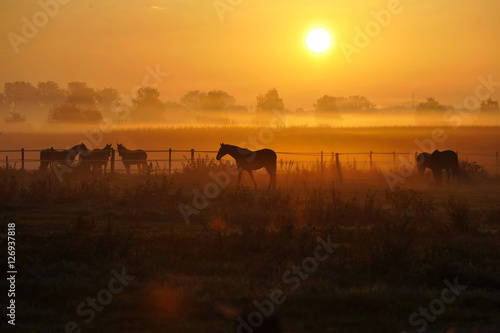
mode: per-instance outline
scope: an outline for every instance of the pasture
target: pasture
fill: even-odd
[[[326,165],[322,174],[320,166],[282,168],[278,174],[276,191],[264,191],[270,179],[266,172],[256,173],[257,191],[246,173],[240,186],[236,186],[237,176],[232,176],[230,184],[207,196],[208,204],[196,205],[206,185],[214,182],[213,175],[228,168],[230,159],[218,162],[198,155],[194,161],[187,160],[174,173],[125,174],[71,173],[61,182],[49,171],[0,169],[1,231],[5,232],[8,223],[16,222],[17,264],[18,330],[34,332],[64,332],[66,324],[74,322],[82,332],[235,332],[235,324],[214,312],[214,301],[225,300],[243,306],[255,300],[265,302],[275,290],[281,291],[285,301],[274,306],[284,332],[414,332],[425,326],[431,332],[449,326],[499,325],[500,316],[500,248],[500,181],[494,172],[485,173],[467,164],[470,179],[460,185],[436,186],[428,173],[422,178],[413,173],[391,191],[380,168],[353,168],[352,163],[343,163],[341,180],[332,165]],[[156,132],[156,139],[141,137],[156,131],[138,132],[127,137],[135,150],[147,141],[156,148],[168,142],[183,142],[190,148],[190,131],[198,131],[199,148],[218,148],[219,136],[206,143],[200,137],[213,135],[210,129],[170,129]],[[339,150],[340,139],[326,130],[309,133],[305,128],[295,128],[275,136],[277,149],[312,147],[312,142],[323,142],[321,149]],[[376,139],[378,129],[361,129],[352,135],[348,129],[338,129],[346,147],[356,149],[347,138],[351,135],[373,143],[373,150],[411,149],[411,143],[403,144],[418,131],[423,135],[432,129],[394,129],[401,140]],[[475,144],[463,142],[451,134],[449,140],[457,150],[496,150],[494,138],[498,128],[463,128],[459,138],[482,134]],[[432,320],[424,320],[419,310],[439,298],[446,282],[455,282],[468,286]],[[89,298],[102,299],[114,274],[123,270],[134,278],[122,290],[94,308],[87,303]],[[44,133],[28,134],[2,133],[2,138],[14,139],[2,145],[34,145],[34,140],[43,147],[55,146]],[[313,256],[319,238],[339,244],[326,259],[305,272],[305,259]],[[282,134],[292,141],[297,132],[311,140],[302,146],[289,141],[285,146]],[[223,136],[236,142],[248,134],[228,128]],[[52,142],[64,139],[78,144],[77,134],[52,135]],[[194,208],[199,212],[188,215],[188,224],[180,206]],[[103,141],[119,143],[119,130]],[[0,251],[7,251],[3,240]],[[325,141],[327,134],[335,144]],[[295,272],[293,266],[304,268]]]

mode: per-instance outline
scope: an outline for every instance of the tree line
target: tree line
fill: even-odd
[[[40,82],[35,86],[29,82],[21,81],[5,82],[3,92],[0,92],[0,109],[1,119],[8,123],[21,123],[27,121],[38,121],[52,123],[97,123],[106,117],[119,122],[151,122],[164,121],[166,113],[175,113],[181,116],[187,114],[196,112],[208,115],[221,111],[228,113],[248,112],[248,107],[237,103],[235,97],[222,90],[214,90],[206,92],[198,90],[189,91],[177,101],[162,101],[158,89],[148,86],[141,87],[133,97],[120,96],[119,92],[113,88],[95,89],[90,87],[84,82],[70,82],[63,88],[53,81]],[[369,112],[376,109],[376,105],[364,96],[354,96],[344,97],[329,95],[324,95],[316,100],[312,107],[318,116],[339,115],[343,112]],[[256,96],[256,113],[264,118],[272,116],[273,112],[287,112],[283,100],[276,89],[270,89],[265,92]],[[416,111],[443,111],[452,107],[442,105],[431,96],[425,102],[419,103],[416,107]],[[498,102],[489,99],[481,102],[481,111],[493,111],[499,109]]]

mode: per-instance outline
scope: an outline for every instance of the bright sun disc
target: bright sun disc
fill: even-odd
[[[322,29],[315,29],[310,32],[307,37],[306,42],[309,49],[313,51],[318,53],[326,51],[330,46],[331,44],[331,38],[328,32]]]

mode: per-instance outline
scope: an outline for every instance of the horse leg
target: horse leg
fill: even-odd
[[[130,164],[128,163],[124,163],[124,165],[126,169],[126,173],[129,174],[130,174]]]
[[[446,170],[448,182],[449,185],[451,185],[451,171],[448,167]]]
[[[270,182],[267,190],[274,189],[275,189],[276,185],[276,165],[274,164],[271,166],[266,166],[266,169],[270,176]]]
[[[242,170],[243,172],[242,168],[239,167],[238,170],[238,185],[240,185],[242,173]]]
[[[247,170],[247,171],[249,174],[254,184],[255,188],[256,189],[257,189],[257,185],[255,180],[253,174],[252,170]]]

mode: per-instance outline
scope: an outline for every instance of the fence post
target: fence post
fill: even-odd
[[[321,178],[323,179],[324,169],[323,162],[324,164],[323,160],[324,161],[323,151],[321,151]]]
[[[24,160],[25,157],[24,156],[24,148],[22,148],[21,151],[21,168],[24,172],[25,165],[24,164],[25,161]]]
[[[9,165],[8,156],[6,156],[6,169],[9,169]]]
[[[395,166],[396,168],[396,153],[394,150],[393,155],[394,168]]]
[[[173,149],[169,148],[169,166],[168,171],[169,169],[169,175],[171,174],[172,158],[172,150]]]
[[[110,172],[113,173],[114,173],[115,169],[115,151],[112,147],[111,152],[111,161]]]
[[[194,158],[195,150],[193,149],[191,149],[191,162],[194,162]]]
[[[369,154],[370,164],[370,171],[373,167],[373,162],[372,157],[373,153],[371,150]]]
[[[341,182],[342,180],[341,170],[340,166],[339,153],[336,153],[335,156],[336,169],[337,171],[338,181]]]

